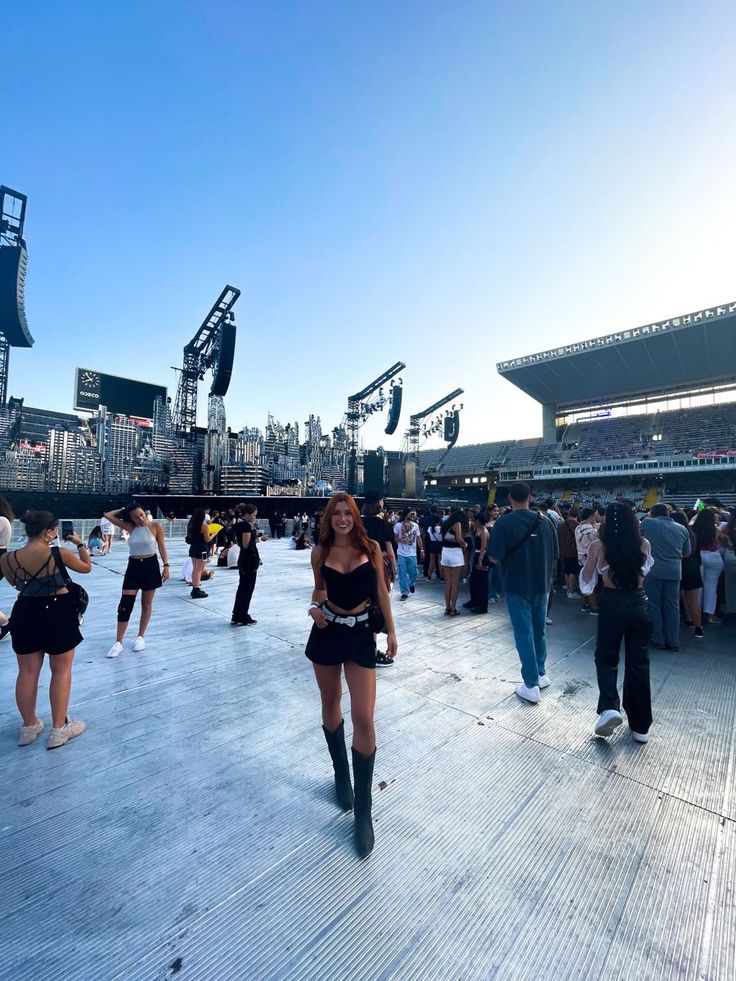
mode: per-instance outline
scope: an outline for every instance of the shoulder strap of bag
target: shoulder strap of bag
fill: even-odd
[[[534,532],[540,527],[542,518],[541,514],[537,513],[537,520],[527,531],[522,538],[509,549],[507,551],[501,561],[505,561],[508,557],[514,553],[526,543]]]
[[[52,546],[51,551],[53,555],[57,570],[59,571],[64,581],[67,588],[73,585],[73,581],[68,572],[61,556],[60,550],[58,546]]]

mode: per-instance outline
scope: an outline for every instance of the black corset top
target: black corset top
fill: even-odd
[[[374,591],[374,570],[371,561],[366,561],[348,573],[342,573],[324,564],[320,567],[326,587],[328,601],[347,611],[355,609],[366,601],[372,599]]]

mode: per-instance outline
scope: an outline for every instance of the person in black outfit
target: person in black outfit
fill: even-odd
[[[584,595],[591,594],[600,575],[603,585],[600,598],[595,659],[599,690],[598,717],[594,730],[597,736],[608,737],[622,724],[621,703],[617,688],[618,666],[622,639],[625,647],[625,664],[623,694],[623,705],[634,742],[647,743],[652,717],[649,664],[649,645],[652,634],[652,619],[643,585],[644,577],[653,564],[649,542],[641,536],[639,523],[633,511],[628,505],[617,502],[606,507],[604,522],[599,531],[599,538],[591,543],[586,562],[580,573],[579,582]]]
[[[380,549],[385,582],[388,591],[397,576],[396,542],[393,528],[389,522],[385,520],[382,514],[384,507],[383,499],[377,494],[369,492],[366,496],[361,515],[361,520],[368,538],[376,542]],[[376,664],[383,667],[393,665],[393,660],[387,652],[377,651],[376,656]]]
[[[385,583],[381,553],[376,543],[367,538],[356,504],[350,495],[340,492],[330,499],[323,516],[320,543],[312,552],[311,559],[315,583],[308,614],[313,622],[305,653],[312,663],[321,698],[323,730],[333,764],[337,802],[345,810],[354,809],[356,849],[363,858],[373,849],[372,802],[371,792],[376,748],[374,717],[376,691],[375,668],[375,643],[369,608],[379,606],[387,631],[387,653],[394,658],[398,648],[390,601]],[[351,784],[344,734],[341,704],[343,669],[350,693],[353,734],[352,753],[354,788]]]
[[[202,508],[196,508],[193,513],[187,528],[187,539],[189,543],[189,556],[192,560],[192,589],[190,595],[194,599],[206,598],[208,594],[200,588],[202,575],[207,563],[212,536],[209,530],[209,526],[206,520],[206,511]]]
[[[260,561],[257,546],[259,535],[256,521],[257,517],[257,507],[249,504],[241,507],[241,518],[235,527],[236,541],[240,546],[240,553],[238,561],[239,583],[235,598],[231,621],[234,626],[256,625],[257,621],[250,616],[249,609],[256,582]]]
[[[480,511],[474,517],[473,549],[471,563],[470,588],[470,600],[463,605],[474,613],[482,614],[488,612],[489,586],[489,573],[490,563],[487,556],[487,546],[489,538],[489,532],[486,526],[486,512]]]

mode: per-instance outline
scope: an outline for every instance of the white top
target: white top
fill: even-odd
[[[5,516],[0,516],[0,548],[3,548],[7,549],[9,547],[12,535],[12,527],[10,522]]]
[[[598,581],[599,576],[611,579],[608,575],[609,566],[605,558],[605,547],[599,538],[591,542],[586,562],[579,574],[579,582],[581,594],[588,596],[593,593]],[[651,547],[648,539],[642,538],[642,551],[645,555],[645,560],[639,572],[645,577],[655,562],[651,554]]]
[[[394,528],[394,532],[397,542],[397,555],[407,557],[416,557],[417,543],[420,533],[418,524],[412,521],[408,531],[403,521],[395,524]]]
[[[103,517],[100,522],[100,526],[103,536],[110,535],[114,535],[114,525],[107,518]]]
[[[128,542],[131,557],[137,558],[155,555],[157,551],[157,543],[154,536],[148,527],[136,526],[129,535]]]

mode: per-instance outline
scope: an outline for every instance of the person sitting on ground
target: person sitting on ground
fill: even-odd
[[[102,533],[101,526],[98,525],[93,528],[88,537],[88,549],[91,555],[103,555],[104,541]]]
[[[291,542],[293,543],[291,547],[297,550],[307,550],[312,548],[313,544],[307,537],[306,533],[302,531],[298,536],[292,536]]]

